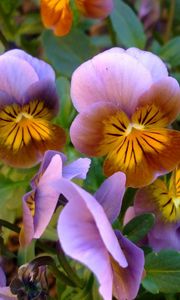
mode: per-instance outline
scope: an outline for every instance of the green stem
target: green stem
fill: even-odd
[[[116,33],[113,27],[112,22],[110,17],[107,17],[107,22],[108,30],[110,35],[111,41],[113,46],[117,46],[118,42],[117,44],[117,38]]]
[[[2,43],[6,50],[7,49],[9,48],[9,43],[4,35],[0,29],[0,39]]]
[[[0,228],[2,226],[7,228],[17,233],[20,233],[20,229],[21,230],[18,226],[7,221],[2,219],[0,219]]]
[[[167,43],[165,42],[169,41],[171,33],[172,25],[173,25],[173,21],[175,10],[175,2],[176,2],[175,0],[171,0],[170,3],[170,7],[169,16],[167,24],[166,31],[164,35],[164,42]]]
[[[81,280],[77,275],[73,269],[70,265],[61,247],[59,245],[58,250],[58,255],[57,253],[58,259],[59,261],[64,270],[69,277],[74,283],[77,286],[82,289],[84,285],[84,284]]]

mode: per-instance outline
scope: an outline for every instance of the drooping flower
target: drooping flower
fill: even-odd
[[[60,150],[65,143],[65,134],[63,129],[50,123],[51,119],[58,113],[59,106],[55,83],[55,74],[51,66],[44,62],[27,54],[21,50],[11,50],[0,56],[0,71],[1,75],[0,86],[0,159],[12,166],[17,167],[30,167],[41,160],[45,151],[49,149]]]
[[[55,34],[59,36],[65,35],[70,31],[72,24],[73,18],[73,14],[71,8],[70,0],[41,0],[41,12],[42,20],[44,24],[47,28],[52,28]],[[105,18],[111,11],[113,7],[113,0],[75,0],[75,4],[80,12],[85,16],[92,18]]]
[[[32,190],[23,196],[23,224],[22,229],[20,235],[20,242],[21,246],[26,246],[31,243],[32,239],[36,239],[41,236],[48,225],[55,210],[56,206],[58,202],[61,191],[60,183],[63,177],[70,181],[71,179],[76,178],[85,179],[87,173],[90,165],[90,160],[87,158],[81,158],[69,164],[65,165],[66,159],[64,155],[58,152],[54,151],[47,151],[44,156],[40,169],[36,176],[32,179],[31,184]]]
[[[58,233],[61,245],[66,254],[84,264],[94,273],[98,280],[100,285],[99,291],[104,300],[111,300],[113,295],[119,300],[130,300],[136,297],[139,287],[141,281],[144,263],[144,258],[143,251],[122,235],[120,231],[113,231],[111,224],[118,216],[121,208],[122,199],[125,189],[125,175],[120,172],[114,174],[104,182],[94,196],[94,197],[81,188],[65,179],[60,182],[62,193],[68,201],[68,202],[61,212],[58,223]]]
[[[79,151],[91,156],[106,156],[104,167],[105,175],[109,176],[117,171],[121,171],[125,173],[127,177],[127,186],[138,187],[144,186],[150,184],[155,178],[161,174],[165,174],[175,168],[180,159],[180,132],[166,128],[176,117],[180,110],[180,89],[176,80],[169,76],[165,65],[156,55],[135,48],[131,48],[126,51],[120,48],[113,48],[102,53],[96,56],[92,59],[82,64],[73,74],[71,88],[71,94],[73,103],[79,114],[74,120],[70,129],[70,133],[73,144]]]
[[[135,198],[134,206],[128,209],[125,223],[134,216],[147,212],[154,213],[156,217],[155,225],[147,235],[147,243],[156,251],[166,248],[173,249],[180,251],[180,166],[174,170],[170,179],[169,184],[161,179],[158,179],[152,184],[139,190],[136,195]]]

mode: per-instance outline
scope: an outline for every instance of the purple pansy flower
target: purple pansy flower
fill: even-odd
[[[136,194],[135,199],[134,206],[129,208],[126,212],[125,219],[125,223],[126,223],[135,216],[141,214],[148,212],[154,214],[156,218],[154,227],[151,229],[146,238],[143,242],[147,243],[148,245],[152,247],[154,251],[159,251],[164,248],[169,249],[174,249],[180,252],[180,169],[178,166],[173,172],[170,180],[168,185],[163,179],[158,179],[152,184],[139,190]]]
[[[21,50],[11,50],[0,56],[0,72],[1,76],[0,83],[0,159],[12,166],[17,167],[30,167],[41,160],[45,151],[49,149],[56,150],[60,150],[65,143],[65,133],[63,129],[56,125],[50,123],[51,119],[58,113],[59,106],[55,83],[55,74],[50,65],[38,59],[33,57]]]
[[[99,291],[104,300],[111,300],[113,295],[120,300],[134,299],[138,291],[142,276],[144,264],[144,258],[143,251],[122,235],[121,232],[113,230],[111,224],[118,216],[120,211],[123,196],[125,189],[125,175],[119,171],[107,179],[101,186],[99,190],[95,193],[94,197],[84,190],[73,183],[65,179],[61,180],[61,191],[68,201],[60,215],[58,223],[58,233],[61,245],[66,254],[84,264],[94,273],[98,280],[100,285]]]
[[[72,142],[79,151],[87,155],[96,157],[105,156],[104,169],[105,176],[109,176],[118,171],[126,173],[126,185],[133,187],[140,187],[148,185],[156,179],[158,175],[167,173],[175,168],[180,159],[180,132],[167,128],[170,123],[174,120],[180,111],[180,90],[178,82],[168,75],[167,69],[164,63],[154,54],[134,48],[130,48],[126,50],[119,48],[113,48],[97,55],[77,68],[73,74],[71,86],[71,95],[73,103],[79,113],[71,125],[70,132]]]
[[[49,223],[54,212],[60,196],[61,192],[61,187],[60,183],[63,178],[65,178],[70,181],[71,179],[76,178],[85,179],[87,173],[90,165],[90,159],[86,158],[81,158],[69,164],[65,165],[66,157],[62,154],[55,151],[47,151],[44,156],[44,158],[40,167],[39,171],[36,176],[32,179],[31,184],[32,190],[23,196],[23,226],[20,235],[20,242],[21,246],[25,246],[29,244],[33,238],[37,239],[41,236],[44,231]]]
[[[17,299],[17,297],[11,293],[10,289],[7,285],[6,287],[6,277],[2,268],[1,266],[0,268],[0,300],[11,300],[15,299],[13,300]]]

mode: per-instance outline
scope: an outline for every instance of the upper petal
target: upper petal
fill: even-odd
[[[126,53],[138,60],[140,63],[144,65],[144,67],[148,69],[151,74],[152,78],[153,78],[153,82],[155,82],[164,77],[166,77],[168,76],[168,72],[166,66],[162,60],[159,57],[152,53],[147,51],[144,51],[134,47],[133,47],[126,50]]]
[[[39,80],[37,74],[31,65],[25,61],[15,57],[10,57],[7,55],[1,55],[0,58],[0,89],[16,99],[16,102],[22,104],[21,101],[21,97],[30,86],[31,85]]]
[[[63,177],[70,180],[74,178],[85,179],[90,166],[91,160],[87,158],[81,158],[69,164],[64,166],[63,169]]]
[[[122,203],[122,201],[125,191],[125,186],[126,178],[125,174],[121,172],[117,172],[105,180],[97,191],[94,196],[95,196],[96,200],[100,203],[104,210],[110,222],[113,223],[119,215]]]
[[[77,110],[81,111],[86,108],[91,104],[95,102],[105,101],[113,103],[129,115],[133,113],[138,103],[139,98],[144,92],[148,90],[152,83],[152,77],[150,73],[139,61],[122,51],[116,51],[112,54],[112,50],[108,50],[96,56],[92,59],[84,63],[73,73],[71,87],[71,95],[73,103]]]
[[[45,62],[37,58],[30,55],[24,51],[19,49],[15,49],[13,50],[8,51],[2,56],[9,57],[10,60],[12,56],[13,57],[16,57],[24,61],[25,61],[32,66],[32,67],[35,71],[40,81],[41,80],[48,80],[55,81],[55,73],[51,66]]]
[[[83,0],[85,1],[80,0],[76,0],[75,2],[79,10],[86,16],[92,18],[104,18],[110,14],[113,8],[113,1],[111,0]]]

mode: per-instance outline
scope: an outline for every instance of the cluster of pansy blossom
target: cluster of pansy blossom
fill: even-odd
[[[125,223],[135,216],[145,212],[155,213],[155,225],[140,244],[146,243],[156,251],[165,248],[180,249],[179,233],[180,205],[180,170],[178,166],[180,159],[180,132],[167,127],[176,119],[180,109],[180,90],[177,81],[169,76],[165,64],[154,54],[133,48],[126,50],[119,48],[113,48],[98,55],[81,65],[73,74],[71,85],[71,95],[73,103],[79,113],[71,125],[70,134],[72,142],[77,150],[90,156],[105,156],[104,173],[108,176],[93,196],[72,180],[77,179],[85,179],[90,166],[90,158],[80,158],[67,164],[65,155],[59,151],[65,142],[64,130],[50,123],[51,118],[58,112],[58,101],[54,81],[54,72],[48,64],[34,58],[20,50],[9,51],[0,57],[0,70],[5,69],[0,85],[1,104],[0,109],[0,151],[1,159],[12,166],[28,167],[42,161],[38,172],[31,181],[31,191],[25,194],[22,200],[23,214],[23,222],[19,239],[22,248],[31,244],[32,240],[41,238],[58,206],[63,204],[57,223],[57,234],[64,253],[86,266],[92,271],[99,283],[99,292],[104,300],[112,300],[113,296],[119,300],[133,300],[138,293],[144,270],[144,254],[142,249],[133,243],[118,230],[113,229],[112,224],[118,219],[126,187],[140,188],[135,197],[134,206],[126,210]],[[172,176],[168,184],[157,177],[173,170]],[[3,274],[0,295],[6,295],[5,280]],[[8,300],[15,296],[7,295]],[[14,71],[17,77],[11,77]]]
[[[73,13],[71,7],[75,5],[82,15],[91,18],[100,19],[104,18],[108,16],[112,10],[113,6],[113,0],[77,0],[73,1],[67,0],[41,0],[41,12],[42,20],[45,26],[52,29],[56,35],[61,36],[66,35],[70,30],[72,25],[73,19]]]

